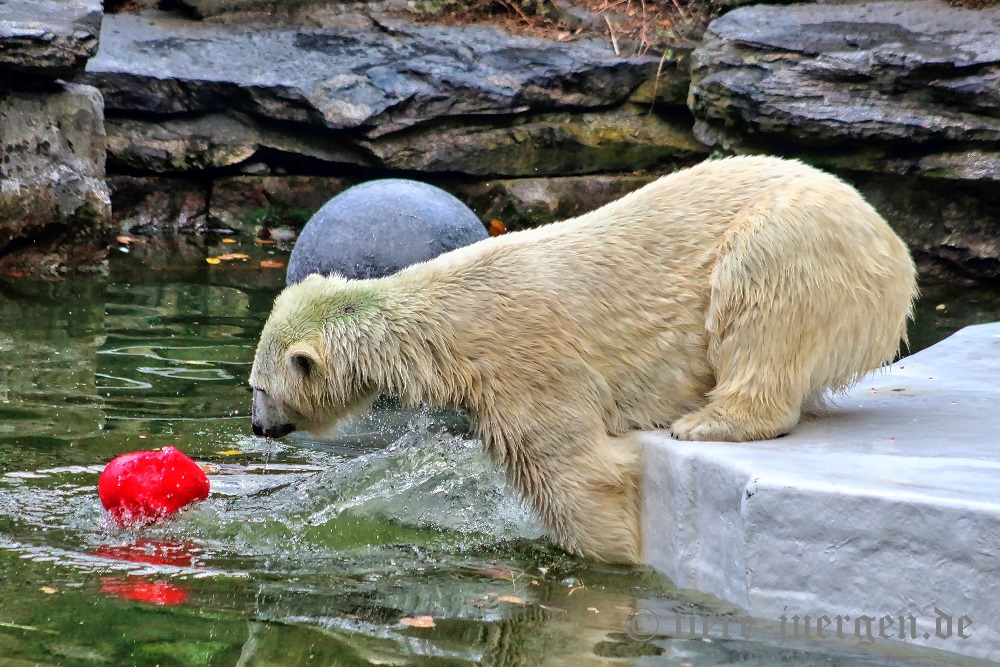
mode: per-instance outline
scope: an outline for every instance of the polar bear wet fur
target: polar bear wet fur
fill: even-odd
[[[834,177],[797,162],[765,157],[737,157],[712,161],[664,177],[616,201],[574,219],[481,241],[381,279],[357,281],[313,276],[279,294],[262,334],[251,376],[254,432],[279,437],[296,428],[319,431],[368,406],[380,394],[397,395],[405,402],[466,410],[493,461],[504,470],[511,486],[530,501],[556,542],[568,551],[610,561],[640,561],[641,447],[631,431],[669,427],[674,437],[686,440],[746,441],[781,436],[796,426],[804,399],[845,388],[896,356],[915,297],[915,270],[905,244],[853,188]]]

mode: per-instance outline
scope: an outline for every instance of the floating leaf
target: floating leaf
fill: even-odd
[[[516,574],[510,570],[499,568],[478,568],[476,571],[477,574],[484,575],[495,579],[499,579],[507,581],[511,581],[517,579],[519,575]]]
[[[502,220],[496,219],[492,219],[489,224],[488,230],[489,236],[498,236],[503,234],[507,232],[506,227]]]
[[[547,611],[563,613],[568,613],[568,610],[563,608],[553,606],[545,605],[539,605],[539,609],[540,608]]]
[[[250,258],[247,254],[239,253],[228,253],[217,256],[218,259],[223,261],[242,260],[246,260]]]
[[[212,265],[216,265],[221,263],[220,259],[216,257],[210,257],[205,259],[207,263]]]
[[[49,586],[42,586],[39,590],[43,593],[47,595],[52,595],[57,593],[58,591],[57,589]]]
[[[116,242],[123,244],[127,244],[131,243],[136,240],[133,237],[122,235],[116,237]]]
[[[271,245],[276,243],[273,239],[258,239],[257,238],[256,243],[263,245]]]
[[[499,602],[503,602],[520,606],[524,606],[527,604],[525,600],[517,596],[509,595],[497,596],[497,599]]]
[[[245,452],[235,449],[230,450],[226,450],[217,452],[215,453],[221,456],[234,456],[241,455]]]
[[[237,242],[236,239],[232,238],[223,238],[221,242],[226,243],[232,244]]]
[[[220,468],[218,466],[211,464],[199,464],[199,468],[207,475],[216,474],[220,472]]]
[[[418,616],[416,617],[405,617],[399,620],[401,624],[409,627],[420,628],[435,628],[435,622],[431,616]]]
[[[259,265],[263,268],[280,268],[284,266],[284,263],[279,261],[266,260],[262,260]]]

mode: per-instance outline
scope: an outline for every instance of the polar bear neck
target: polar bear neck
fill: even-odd
[[[468,341],[456,330],[452,299],[448,299],[449,281],[414,280],[415,276],[403,274],[370,282],[377,295],[380,326],[375,339],[370,342],[374,356],[369,379],[379,393],[396,396],[408,405],[428,404],[435,407],[468,409],[477,381],[474,361],[470,358]]]

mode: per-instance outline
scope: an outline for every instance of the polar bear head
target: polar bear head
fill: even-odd
[[[367,410],[378,395],[377,384],[374,378],[380,345],[385,336],[384,320],[380,316],[378,292],[372,288],[369,281],[349,281],[339,277],[312,276],[287,288],[278,296],[260,337],[249,381],[253,390],[252,427],[257,436],[282,437],[299,428],[316,433],[325,432],[352,414]]]

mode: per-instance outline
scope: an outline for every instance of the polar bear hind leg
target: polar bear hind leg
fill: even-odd
[[[826,197],[810,197],[809,191],[784,188],[750,205],[735,219],[721,245],[719,260],[711,276],[711,292],[706,324],[709,342],[708,357],[716,378],[706,406],[677,420],[670,426],[674,437],[684,440],[743,441],[771,438],[786,434],[797,424],[804,399],[844,389],[874,369],[892,361],[899,348],[915,293],[915,271],[905,246],[880,217],[854,190],[843,184],[843,191]]]

